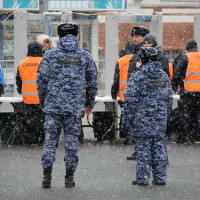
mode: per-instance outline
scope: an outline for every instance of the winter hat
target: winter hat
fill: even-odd
[[[143,37],[150,32],[149,29],[145,28],[147,27],[141,26],[137,26],[133,27],[133,28],[131,32],[131,36],[137,35],[141,35]]]
[[[78,34],[78,29],[79,29],[78,25],[72,22],[65,22],[60,24],[59,23],[58,29],[57,27],[58,36],[63,37],[69,34],[73,34],[71,35],[77,36]]]
[[[144,37],[143,42],[147,42],[153,45],[154,46],[158,45],[157,44],[156,37],[154,35],[148,34]]]
[[[131,40],[127,42],[125,48],[125,55],[133,54],[135,47],[135,46],[132,40]]]
[[[197,43],[195,40],[189,40],[186,45],[186,50],[195,49],[197,49],[198,48]]]
[[[47,35],[43,34],[39,35],[38,34],[37,41],[38,42],[43,45],[45,41],[46,40],[47,40],[49,45],[48,49],[52,48],[53,47],[53,43],[51,38]]]
[[[28,44],[28,56],[37,57],[42,57],[44,53],[44,50],[42,44],[38,43],[40,42],[35,41]]]
[[[141,47],[139,53],[138,51],[139,57],[140,57],[143,64],[144,64],[151,61],[156,61],[156,57],[158,52],[157,51],[155,48],[151,47]]]

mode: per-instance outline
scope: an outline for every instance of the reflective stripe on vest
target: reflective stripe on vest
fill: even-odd
[[[26,104],[39,104],[39,100],[37,88],[36,82],[37,76],[37,71],[39,64],[41,61],[42,57],[27,57],[27,58],[21,61],[19,65],[19,71],[22,81],[22,95],[23,99]]]
[[[185,54],[188,56],[188,60],[189,60],[186,72],[186,77],[184,81],[184,86],[185,90],[192,92],[200,92],[200,52],[189,52]]]
[[[36,81],[22,81],[22,84],[36,84]]]
[[[37,92],[22,92],[22,95],[37,95],[39,93]]]
[[[126,55],[124,56],[117,60],[117,61],[119,65],[120,75],[120,79],[119,84],[120,82],[119,89],[119,99],[123,101],[125,100],[125,94],[124,96],[126,86],[127,84],[127,78],[128,74],[129,62],[133,55]]]

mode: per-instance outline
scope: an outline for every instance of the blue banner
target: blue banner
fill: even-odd
[[[109,10],[122,9],[123,7],[122,0],[121,1],[119,0],[109,0],[111,1],[107,0],[89,0],[88,4],[89,2],[88,8],[91,9],[104,9]]]
[[[39,0],[3,0],[3,9],[7,9],[11,10],[20,9],[35,10],[39,10]]]
[[[50,10],[57,10],[61,9],[72,10],[121,10],[126,8],[125,5],[127,1],[128,0],[48,0],[49,11]]]

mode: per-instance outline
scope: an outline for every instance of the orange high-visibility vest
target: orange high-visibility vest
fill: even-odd
[[[42,57],[27,57],[27,58],[21,61],[19,65],[19,71],[22,81],[22,95],[23,99],[26,104],[39,104],[39,100],[37,88],[36,82],[37,78],[37,70],[40,63],[42,59]]]
[[[185,54],[188,56],[188,60],[189,60],[186,72],[186,76],[184,82],[184,86],[185,90],[193,92],[200,92],[200,52],[189,52]]]
[[[119,91],[119,99],[123,101],[125,100],[125,94],[124,96],[126,85],[127,87],[127,79],[129,64],[129,62],[133,55],[126,55],[122,57],[117,60],[118,64],[119,64],[120,76]]]
[[[170,78],[171,83],[172,83],[173,71],[173,66],[170,62],[169,64],[169,68]]]

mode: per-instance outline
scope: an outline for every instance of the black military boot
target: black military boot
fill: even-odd
[[[132,183],[132,185],[137,185],[144,186],[148,186],[148,183],[138,183],[138,181],[137,180],[133,180]]]
[[[136,160],[136,153],[135,151],[132,155],[127,157],[127,160]]]
[[[65,182],[65,186],[66,188],[70,188],[75,187],[75,183],[73,179],[74,179],[74,174],[75,170],[66,169]]]
[[[165,184],[167,183],[163,182],[160,183],[153,180],[152,183],[152,185],[167,185]]]
[[[43,168],[43,176],[42,187],[45,188],[50,188],[51,186],[52,171],[52,167],[45,167],[47,168]]]

